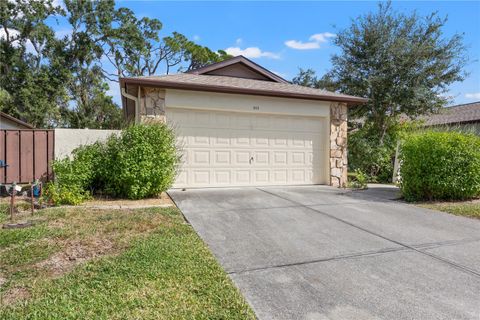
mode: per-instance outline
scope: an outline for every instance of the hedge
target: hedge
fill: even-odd
[[[434,200],[462,200],[474,198],[480,196],[480,137],[475,135],[455,132],[442,132],[428,131],[409,135],[402,145],[401,154],[400,187],[404,197],[407,201]]]
[[[120,198],[137,199],[155,196],[166,190],[173,184],[180,157],[176,147],[175,137],[173,132],[166,124],[150,124],[134,125],[127,128],[118,136],[113,135],[105,142],[80,147],[73,152],[71,158],[55,161],[53,166],[55,177],[55,181],[47,186],[46,194],[50,201],[56,204],[78,204],[87,199],[94,193]]]

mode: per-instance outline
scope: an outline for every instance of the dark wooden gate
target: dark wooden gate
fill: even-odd
[[[50,179],[52,175],[51,165],[54,158],[54,130],[37,130],[23,129],[21,130],[0,130],[0,158],[7,166],[0,169],[0,183],[27,183],[37,179],[45,181]]]

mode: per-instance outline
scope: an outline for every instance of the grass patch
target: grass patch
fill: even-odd
[[[49,236],[53,236],[60,233],[60,230],[56,230],[52,228],[48,228],[45,224],[40,224],[31,228],[19,229],[5,229],[0,232],[0,248],[4,248],[13,245],[23,245],[31,241],[41,239]]]
[[[36,242],[33,242],[4,250],[0,254],[0,258],[3,266],[12,266],[14,267],[26,265],[46,259],[47,257],[58,249],[54,246],[45,241],[40,241]]]
[[[93,210],[75,208],[63,209],[41,210],[42,224],[22,230],[43,235],[31,237],[23,236],[19,242],[0,246],[0,276],[5,282],[1,289],[0,319],[170,319],[177,318],[200,319],[254,319],[254,315],[240,294],[209,251],[190,226],[184,223],[176,208],[160,208],[129,210]],[[9,230],[0,230],[0,239],[4,232]]]
[[[419,204],[419,206],[430,209],[437,210],[450,213],[456,215],[463,216],[480,219],[480,201],[469,201],[467,202],[449,202],[427,203],[423,203]]]

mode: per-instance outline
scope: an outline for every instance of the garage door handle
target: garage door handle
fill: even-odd
[[[252,156],[249,160],[250,165],[254,160],[254,157]]]

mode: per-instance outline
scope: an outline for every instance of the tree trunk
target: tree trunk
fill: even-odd
[[[384,142],[384,139],[386,135],[388,127],[386,123],[382,123],[380,127],[380,138],[379,140],[380,146],[383,146]]]

